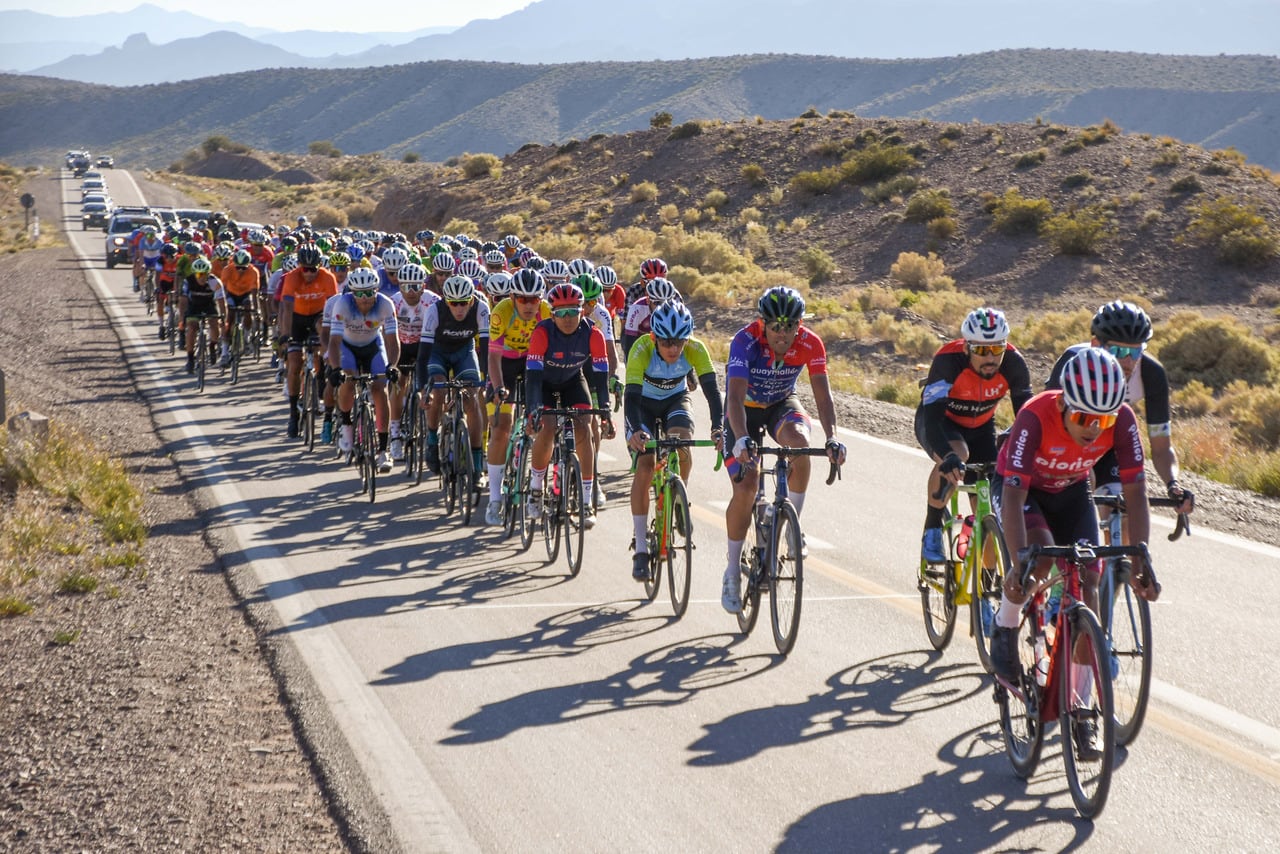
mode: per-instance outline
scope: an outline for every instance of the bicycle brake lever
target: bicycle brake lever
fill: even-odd
[[[1174,531],[1167,536],[1168,541],[1176,541],[1184,534],[1190,537],[1191,531],[1188,516],[1181,513],[1177,515],[1177,520]]]

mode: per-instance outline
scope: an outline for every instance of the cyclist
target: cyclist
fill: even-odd
[[[337,281],[332,272],[320,266],[322,259],[321,253],[314,245],[303,244],[296,253],[296,268],[284,275],[279,286],[280,304],[278,319],[278,339],[287,341],[286,370],[287,393],[289,402],[288,438],[298,438],[299,432],[298,399],[300,392],[303,350],[309,338],[319,336],[319,325],[327,298],[338,293]],[[335,315],[333,327],[338,325],[340,319]]]
[[[670,300],[681,300],[681,296],[673,283],[662,277],[656,277],[649,280],[645,286],[644,294],[630,304],[625,317],[622,336],[622,352],[624,361],[628,359],[630,350],[636,340],[649,332],[650,314],[660,305]]]
[[[135,273],[135,279],[140,278],[149,269],[159,271],[162,266],[161,252],[166,244],[158,235],[156,227],[151,225],[145,225],[141,231],[141,236],[135,247],[135,263],[138,268]]]
[[[595,268],[595,276],[602,288],[602,303],[607,309],[612,318],[625,317],[624,311],[626,303],[625,292],[618,284],[617,274],[611,266],[601,265]]]
[[[633,304],[646,295],[646,285],[655,278],[666,278],[668,274],[668,266],[662,258],[649,258],[641,264],[639,280],[629,286],[625,291],[624,304],[620,312],[625,321]],[[623,355],[625,360],[627,350],[624,348]]]
[[[176,262],[179,255],[179,248],[171,243],[165,243],[161,250],[160,257],[160,264],[157,274],[156,299],[157,309],[157,315],[159,319],[159,339],[164,340],[167,334],[167,328],[165,324],[165,313],[168,302],[175,290],[176,270]]]
[[[477,296],[474,281],[464,276],[452,276],[444,282],[441,297],[429,305],[424,316],[416,365],[416,373],[421,387],[430,389],[427,406],[427,464],[432,473],[438,473],[440,468],[438,427],[446,390],[431,387],[450,376],[457,381],[479,384],[485,379],[478,353],[487,353],[489,345],[490,317],[488,304]],[[483,442],[484,437],[478,395],[466,394],[465,416],[471,443],[474,470],[478,475],[484,471]]]
[[[934,355],[915,416],[916,439],[934,462],[927,486],[927,506],[922,543],[922,557],[929,563],[944,563],[942,522],[945,497],[941,495],[944,478],[951,486],[961,483],[966,462],[983,463],[994,462],[997,452],[994,413],[999,402],[1008,395],[1015,415],[1032,395],[1030,374],[1023,356],[1008,342],[1009,327],[1003,312],[986,307],[972,310],[961,323],[961,337],[944,345]]]
[[[392,244],[384,249],[381,256],[383,266],[380,272],[381,283],[380,292],[386,295],[393,300],[400,292],[398,275],[401,268],[410,261],[408,254],[403,248]]]
[[[620,399],[623,391],[621,380],[616,376],[619,363],[612,319],[606,307],[601,304],[602,286],[591,271],[575,275],[572,281],[584,292],[584,315],[603,333],[608,360],[610,393]],[[594,505],[598,509],[604,506],[607,497],[598,477],[594,487]],[[591,421],[592,426],[591,437],[594,448],[598,452],[600,441],[599,418],[593,417]],[[583,265],[590,265],[585,259],[576,259],[569,266],[579,265],[578,269],[584,269]]]
[[[1177,454],[1171,440],[1170,387],[1163,365],[1146,352],[1146,344],[1152,336],[1152,323],[1145,311],[1131,302],[1114,301],[1100,307],[1091,321],[1091,343],[1076,345],[1067,349],[1053,367],[1046,388],[1060,388],[1060,376],[1065,365],[1081,350],[1091,346],[1104,348],[1117,359],[1126,377],[1125,401],[1132,406],[1144,401],[1151,460],[1171,499],[1182,501],[1176,512],[1187,514],[1194,510],[1194,494],[1178,483],[1179,467]],[[1094,470],[1097,489],[1119,495],[1120,485],[1114,452],[1101,458]],[[1100,510],[1107,516],[1109,510]]]
[[[229,363],[231,357],[229,346],[232,328],[232,320],[231,309],[241,309],[241,323],[246,337],[250,334],[255,306],[260,284],[259,272],[252,264],[250,253],[244,249],[235,251],[230,263],[223,267],[221,279],[225,294],[225,303],[228,310],[222,349],[221,363],[224,368]]]
[[[723,418],[722,401],[715,374],[707,349],[699,339],[692,337],[694,322],[688,308],[678,301],[670,301],[659,307],[652,316],[650,334],[637,341],[628,362],[624,406],[624,432],[629,448],[638,455],[630,496],[635,542],[632,572],[633,579],[643,581],[648,577],[649,559],[646,532],[656,453],[645,450],[645,444],[656,436],[655,423],[660,420],[668,437],[692,439],[694,425],[686,379],[691,370],[696,372],[710,411],[711,437],[723,448]],[[679,450],[681,477],[688,483],[693,457],[687,448]]]
[[[740,561],[756,493],[758,473],[751,464],[752,450],[766,431],[781,447],[808,448],[812,422],[794,392],[799,373],[807,367],[818,416],[826,438],[825,447],[830,461],[842,465],[846,457],[846,447],[836,439],[836,413],[828,382],[825,346],[818,335],[802,325],[806,302],[796,290],[781,285],[767,289],[757,301],[757,319],[739,331],[731,341],[727,368],[725,447],[732,449],[725,468],[733,479],[742,471],[742,480],[733,482],[733,494],[726,512],[728,562],[722,581],[722,608],[731,613],[741,612]],[[789,497],[799,515],[803,510],[811,469],[809,457],[794,457],[788,479]]]
[[[400,433],[400,423],[418,354],[422,330],[428,307],[438,299],[435,294],[424,293],[427,270],[418,263],[406,263],[398,270],[399,291],[392,300],[396,310],[400,353],[397,363],[400,374],[399,386],[390,396],[390,452],[393,463],[404,459],[403,442]]]
[[[454,275],[457,263],[453,255],[445,251],[435,255],[431,261],[432,273],[426,284],[427,290],[439,296],[442,294],[445,281]]]
[[[533,329],[538,323],[551,317],[550,306],[542,299],[545,285],[540,273],[531,269],[519,269],[509,280],[510,296],[497,302],[490,315],[488,373],[494,399],[500,404],[491,423],[487,454],[490,498],[485,517],[486,524],[495,525],[500,523],[501,482],[507,447],[513,422],[513,405],[509,402],[518,384],[524,381],[526,356]],[[492,275],[488,284],[492,294],[495,283]]]
[[[338,405],[340,421],[339,450],[348,453],[353,445],[352,409],[354,405],[355,375],[366,373],[373,376],[371,395],[374,408],[378,443],[377,467],[382,473],[391,471],[391,459],[387,451],[389,406],[387,384],[398,380],[399,343],[395,308],[390,298],[379,292],[380,280],[373,270],[357,269],[348,275],[349,292],[338,298],[333,308],[327,356],[330,384],[338,388]]]
[[[220,316],[222,312],[223,294],[220,281],[211,275],[212,265],[208,258],[198,257],[191,264],[191,272],[184,280],[180,303],[180,310],[184,318],[187,354],[186,373],[194,373],[195,344],[198,325],[207,321],[211,356],[219,341]]]
[[[584,300],[581,289],[567,282],[552,288],[547,295],[553,318],[538,323],[531,335],[526,364],[527,433],[535,438],[531,455],[531,492],[542,491],[555,440],[556,424],[542,423],[541,409],[557,395],[561,408],[590,409],[592,400],[590,389],[594,388],[601,408],[607,411],[609,402],[608,377],[608,360],[602,333],[582,316]],[[594,453],[590,442],[579,441],[575,448],[582,471],[582,501],[585,508],[584,528],[595,527],[595,511],[592,500],[594,481]],[[590,419],[583,415],[573,419],[576,435],[589,436]],[[528,518],[536,520],[541,516],[541,503],[531,498],[526,510]],[[611,418],[606,414],[604,418],[604,437],[610,439],[616,434]]]

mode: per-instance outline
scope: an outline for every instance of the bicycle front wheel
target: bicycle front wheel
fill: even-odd
[[[353,420],[353,440],[351,453],[357,465],[361,483],[361,494],[365,493],[370,489],[371,472],[373,461],[366,453],[366,426],[363,406],[357,402]]]
[[[940,651],[947,647],[953,635],[956,623],[957,607],[955,601],[955,573],[960,564],[949,562],[942,564],[930,564],[921,557],[918,584],[926,633],[933,648]]]
[[[776,648],[780,654],[787,655],[793,647],[797,636],[801,612],[803,579],[802,533],[794,506],[785,500],[777,509],[773,531],[770,567],[770,594],[772,627]]]
[[[586,507],[583,501],[580,463],[575,454],[569,454],[564,461],[561,499],[560,504],[564,511],[564,527],[563,532],[570,577],[576,577],[579,573],[582,565],[585,536],[585,523]]]
[[[166,302],[166,336],[168,340],[169,350],[169,355],[172,356],[176,353],[177,345],[177,332],[176,311],[173,307],[173,295],[171,294]]]
[[[416,461],[413,476],[415,486],[420,485],[427,467],[426,461],[428,428],[426,410],[422,407],[424,391],[420,391],[413,397],[415,432],[414,450]]]
[[[374,413],[370,404],[366,402],[361,405],[361,413],[364,447],[364,455],[368,477],[368,490],[369,502],[373,503],[376,498],[377,458],[377,437]]]
[[[459,426],[455,434],[454,464],[455,470],[454,488],[461,510],[463,527],[470,525],[474,503],[474,493],[475,473],[468,428],[464,424]]]
[[[1107,616],[1106,635],[1110,673],[1112,677],[1117,745],[1129,745],[1137,736],[1143,724],[1149,697],[1152,668],[1152,627],[1149,603],[1133,593],[1126,580],[1114,578],[1114,566],[1108,569],[1113,573],[1109,600],[1100,603],[1103,614]],[[1100,596],[1107,596],[1106,592],[1100,591]]]
[[[440,485],[445,495],[445,502],[446,516],[453,514],[456,504],[456,493],[454,489],[455,463],[452,457],[454,446],[450,415],[446,413],[440,430],[438,443],[440,463]]]
[[[1017,776],[1025,780],[1034,773],[1039,761],[1043,744],[1044,724],[1041,715],[1043,699],[1042,690],[1035,680],[1034,632],[1040,618],[1033,604],[1024,610],[1017,637],[1021,674],[1018,683],[1018,693],[1014,693],[997,683],[996,698],[999,708],[999,719],[1006,751]]]
[[[554,562],[559,554],[559,550],[563,519],[560,512],[562,495],[564,486],[563,481],[564,468],[560,446],[554,447],[552,459],[546,471],[546,479],[542,496],[542,525],[548,564]]]
[[[520,438],[517,453],[519,458],[516,488],[514,498],[519,516],[521,551],[530,550],[534,537],[535,521],[528,516],[529,504],[535,499],[530,485],[531,469],[532,439],[526,435]]]
[[[749,635],[755,626],[758,617],[761,592],[760,581],[765,571],[761,564],[764,560],[753,523],[748,527],[739,564],[740,573],[741,609],[737,615],[738,628],[744,635]],[[753,515],[757,511],[753,508]]]
[[[674,476],[669,484],[670,494],[667,531],[666,560],[670,599],[676,618],[682,617],[689,603],[692,562],[692,524],[687,494],[683,481]]]
[[[197,349],[195,359],[195,364],[196,384],[197,392],[203,392],[205,385],[205,378],[207,363],[207,340],[205,332],[202,327],[197,336]]]
[[[975,553],[975,544],[971,544],[967,558],[971,563],[972,588],[970,602],[971,629],[975,640],[980,664],[988,674],[994,671],[991,659],[991,635],[995,627],[995,613],[999,610],[1005,577],[1010,571],[1010,559],[1002,530],[996,516],[990,514],[982,520],[981,550]]]
[[[1105,637],[1095,615],[1084,605],[1075,605],[1064,624],[1069,627],[1068,636],[1060,639],[1058,645],[1062,651],[1057,662],[1062,668],[1058,678],[1060,726],[1066,775],[1072,799],[1081,817],[1091,819],[1101,812],[1106,802],[1113,768],[1115,743],[1115,723],[1112,687]],[[1067,666],[1077,659],[1083,659],[1079,664]],[[1092,729],[1092,739],[1084,734]]]

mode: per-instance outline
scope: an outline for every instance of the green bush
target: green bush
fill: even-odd
[[[417,152],[410,151],[405,153],[402,157],[402,162],[407,164],[418,163],[421,159],[421,155]]]
[[[930,220],[926,225],[926,229],[929,237],[935,240],[948,240],[955,236],[959,228],[957,221],[953,217],[947,216],[943,216]]]
[[[1195,241],[1216,247],[1220,260],[1238,266],[1248,266],[1263,263],[1273,257],[1280,251],[1275,234],[1264,217],[1253,203],[1238,204],[1224,196],[1195,206],[1192,210],[1193,217],[1187,229],[1188,236]]]
[[[718,211],[729,203],[729,195],[720,189],[713,189],[706,194],[703,199],[701,205],[704,209],[708,209]]]
[[[252,149],[247,145],[236,142],[223,135],[214,135],[205,139],[201,147],[206,157],[220,150],[231,153],[240,154],[249,153]]]
[[[833,191],[841,182],[840,170],[834,166],[822,170],[799,172],[790,179],[789,186],[793,190],[811,195],[825,195]]]
[[[650,126],[655,129],[661,129],[668,128],[672,125],[673,117],[670,112],[662,111],[654,114],[650,120]]]
[[[908,222],[925,223],[938,218],[951,216],[954,212],[949,190],[944,188],[922,190],[914,194],[907,203],[904,217]]]
[[[1115,229],[1105,212],[1095,206],[1071,212],[1059,214],[1048,218],[1041,225],[1040,232],[1051,244],[1055,253],[1063,255],[1088,255],[1096,253],[1100,244],[1115,236]]]
[[[342,151],[335,146],[330,140],[320,140],[318,141],[313,141],[308,144],[308,152],[313,155],[322,156],[326,156],[335,158],[342,156]]]
[[[847,183],[858,184],[886,179],[917,166],[917,160],[901,145],[890,145],[876,142],[859,151],[852,152],[840,166],[840,179]]]
[[[963,137],[964,133],[964,128],[960,125],[949,125],[942,130],[937,137],[940,139],[956,140]]]
[[[1049,153],[1047,148],[1042,147],[1035,150],[1014,155],[1014,166],[1018,169],[1028,169],[1041,164],[1045,162]]]
[[[997,231],[1010,235],[1038,231],[1042,222],[1052,215],[1052,205],[1046,198],[1026,199],[1017,188],[1011,188],[991,207],[994,219],[993,224]]]
[[[501,176],[501,160],[496,155],[489,153],[480,153],[478,154],[467,154],[463,156],[462,167],[464,175],[469,179],[487,176],[491,176],[496,178]]]
[[[895,198],[904,198],[909,196],[917,190],[921,183],[918,178],[908,175],[899,175],[869,187],[863,187],[861,191],[864,197],[869,201],[879,204]]]
[[[700,122],[691,120],[673,129],[668,136],[668,140],[680,140],[703,134],[703,126]]]
[[[811,285],[816,285],[828,281],[836,271],[837,267],[832,256],[817,246],[809,246],[799,254],[799,259]]]
[[[1063,178],[1061,184],[1065,188],[1070,189],[1090,184],[1094,179],[1092,174],[1086,170],[1081,172],[1071,174]]]
[[[1198,193],[1203,190],[1203,186],[1197,176],[1193,174],[1188,174],[1173,181],[1170,186],[1171,192],[1182,194],[1187,194]]]
[[[1171,319],[1162,332],[1157,354],[1165,367],[1171,384],[1179,387],[1196,379],[1219,392],[1238,379],[1252,386],[1265,386],[1274,381],[1276,374],[1276,358],[1274,350],[1239,321],[1232,318],[1205,318],[1198,315],[1182,313]]]

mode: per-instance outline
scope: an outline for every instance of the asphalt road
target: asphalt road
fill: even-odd
[[[271,603],[318,685],[390,827],[408,850],[564,851],[1064,850],[1273,851],[1280,848],[1280,688],[1273,677],[1275,602],[1280,600],[1280,549],[1203,530],[1170,545],[1158,526],[1153,550],[1166,594],[1155,607],[1156,681],[1146,726],[1130,750],[1121,750],[1107,810],[1093,823],[1077,819],[1066,788],[1057,727],[1050,730],[1039,770],[1029,782],[1016,778],[1003,752],[992,694],[962,627],[944,654],[929,651],[913,582],[927,464],[920,452],[847,432],[851,463],[835,486],[812,485],[803,520],[810,548],[800,640],[786,660],[775,654],[765,614],[749,639],[718,606],[728,481],[707,452],[698,453],[692,483],[697,547],[692,602],[684,619],[673,621],[665,590],[649,605],[630,576],[626,462],[621,439],[606,443],[600,455],[611,500],[588,539],[582,575],[569,580],[563,558],[547,565],[540,539],[527,554],[494,530],[447,519],[434,481],[414,489],[398,473],[381,479],[375,505],[358,496],[358,477],[326,451],[309,455],[284,439],[285,403],[264,361],[233,389],[215,372],[201,395],[159,342],[131,292],[127,270],[103,270],[101,235],[71,231],[71,239],[94,264],[88,276],[133,335],[125,353],[141,383],[155,389],[160,429],[185,449],[177,459],[202,486],[210,527],[228,566],[259,580],[253,597]],[[117,200],[131,199],[123,171],[110,175]]]

